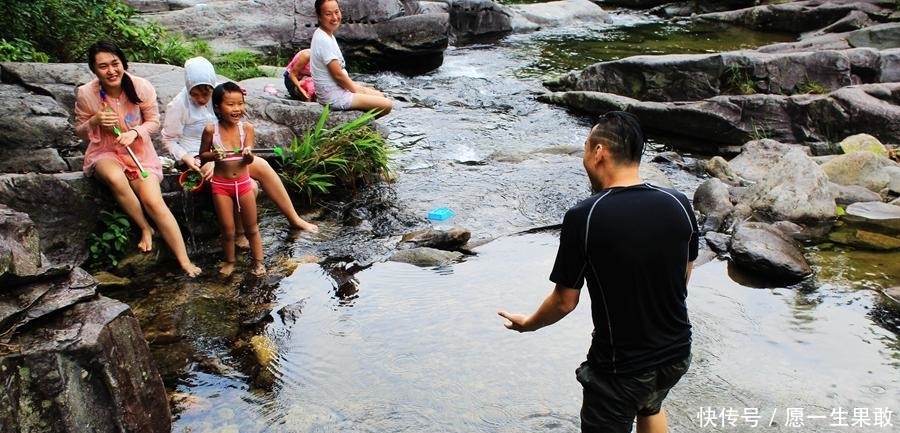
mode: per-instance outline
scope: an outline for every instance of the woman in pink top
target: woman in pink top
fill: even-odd
[[[304,101],[316,101],[315,88],[310,69],[310,49],[299,50],[286,67],[283,74],[285,86],[292,98]]]
[[[156,91],[147,80],[127,73],[127,60],[120,48],[110,41],[99,41],[88,49],[88,66],[97,78],[78,88],[75,109],[77,135],[89,143],[85,153],[83,170],[86,176],[95,177],[108,186],[119,204],[141,231],[138,247],[142,252],[151,252],[154,231],[144,213],[155,223],[162,237],[174,254],[185,273],[190,277],[196,276],[202,271],[189,260],[178,223],[162,198],[160,183],[163,176],[160,162],[150,137],[159,127],[160,121]],[[130,148],[140,165],[134,161],[126,148]]]

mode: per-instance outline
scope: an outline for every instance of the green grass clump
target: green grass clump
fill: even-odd
[[[370,125],[376,113],[373,109],[354,120],[329,129],[324,127],[330,111],[326,105],[314,128],[306,131],[301,138],[295,137],[290,145],[281,151],[281,176],[284,182],[296,190],[311,196],[316,193],[327,194],[336,186],[353,188],[360,184],[371,184],[379,181],[391,179],[390,158],[392,151],[388,146],[386,140]]]

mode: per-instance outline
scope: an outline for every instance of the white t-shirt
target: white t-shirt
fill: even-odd
[[[339,61],[344,74],[347,74],[345,67],[345,60],[336,40],[333,36],[329,36],[324,30],[317,28],[314,33],[311,42],[311,55],[310,68],[316,89],[317,95],[328,95],[345,90],[333,79],[328,69],[328,64],[332,61],[337,60]]]

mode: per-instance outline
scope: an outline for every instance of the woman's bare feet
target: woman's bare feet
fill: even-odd
[[[190,262],[185,265],[182,265],[184,271],[186,275],[190,278],[194,278],[198,276],[203,271],[199,267]]]
[[[219,271],[220,274],[224,276],[229,276],[233,273],[235,264],[234,262],[223,262],[223,264]]]
[[[293,229],[296,229],[310,232],[311,233],[318,233],[318,226],[314,224],[310,223],[306,221],[301,218],[298,218],[298,221],[292,223],[291,225]]]
[[[138,249],[143,253],[147,253],[152,251],[152,240],[154,232],[151,228],[147,230],[142,230],[140,239],[138,243]]]
[[[261,277],[265,275],[266,271],[266,269],[262,261],[255,261],[254,267],[252,271],[252,274],[257,277]]]

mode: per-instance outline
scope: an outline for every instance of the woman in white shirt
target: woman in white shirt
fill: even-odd
[[[342,16],[337,0],[315,0],[315,8],[319,24],[313,35],[311,43],[311,70],[319,103],[323,105],[330,104],[331,108],[339,110],[360,110],[367,111],[373,109],[378,110],[378,117],[386,115],[391,111],[393,103],[378,90],[358,84],[350,78],[345,68],[345,60],[334,36],[334,31],[341,25]]]
[[[188,168],[200,172],[207,180],[212,176],[213,162],[202,166],[198,157],[202,132],[206,124],[217,122],[211,103],[211,95],[217,80],[213,65],[204,57],[196,57],[187,60],[184,67],[185,79],[185,88],[175,96],[167,106],[161,135],[163,144],[172,156],[185,164]],[[309,231],[314,233],[318,231],[318,227],[302,219],[295,210],[286,189],[277,173],[264,158],[255,158],[250,165],[250,177],[260,182],[262,188],[288,220],[292,228]]]

